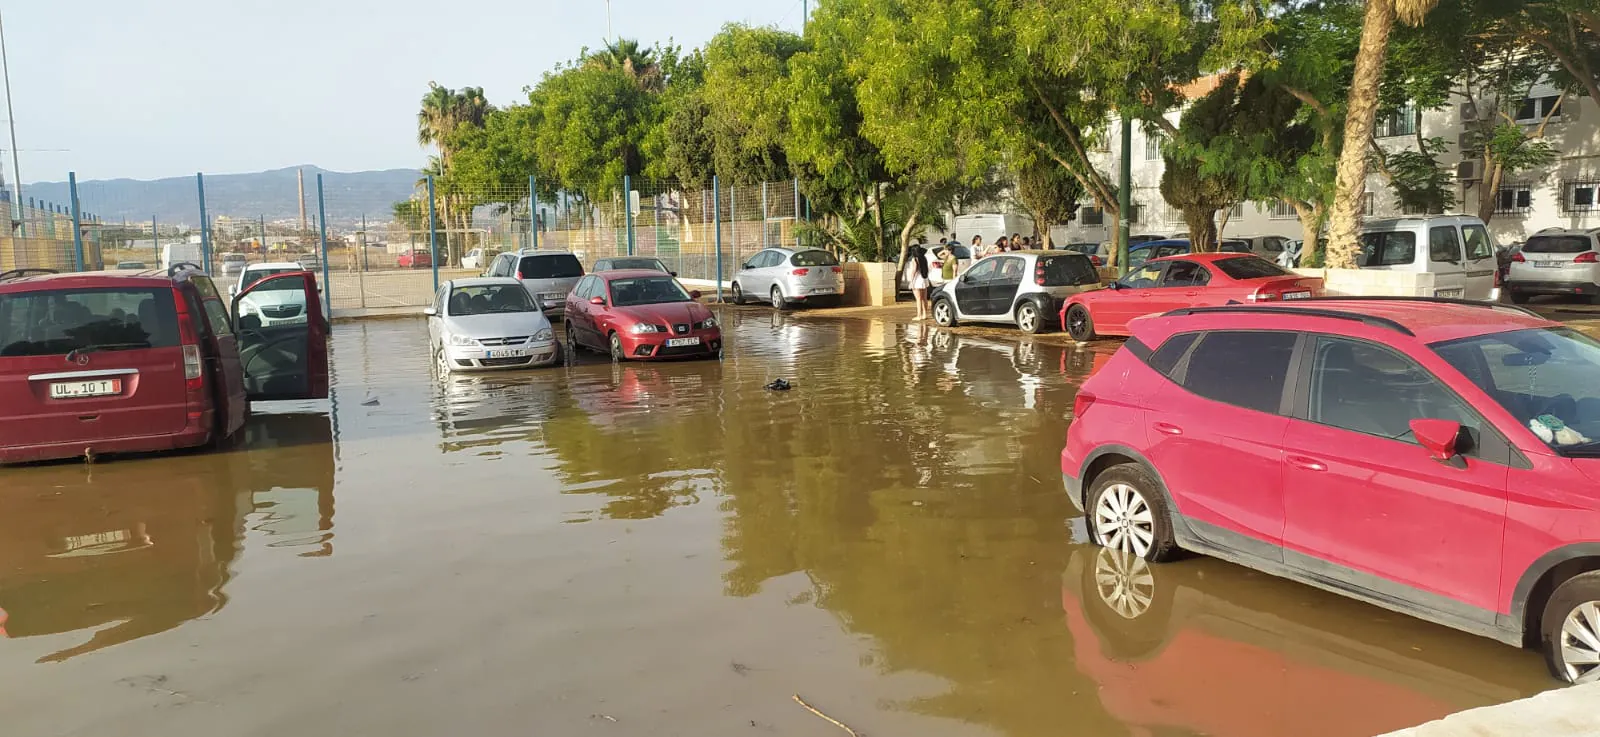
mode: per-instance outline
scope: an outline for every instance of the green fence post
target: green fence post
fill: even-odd
[[[439,288],[437,234],[437,219],[435,203],[435,184],[433,175],[428,175],[427,180],[427,188],[429,207],[429,231],[430,259],[432,270],[433,292],[437,293]]]
[[[720,185],[718,177],[713,175],[713,214],[715,241],[717,298],[718,303],[723,302],[723,266],[722,233],[720,214]]]
[[[75,256],[74,271],[80,271],[84,269],[85,254],[82,233],[80,207],[75,172],[69,172],[69,195],[71,199],[71,213],[73,224]]]
[[[198,199],[200,218],[203,271],[208,274],[212,272],[211,259],[211,242],[204,187],[203,173],[196,173],[197,182]]]
[[[318,172],[316,181],[318,204],[319,237],[320,257],[322,268],[323,290],[325,302],[325,315],[331,318],[332,314],[331,300],[332,294],[330,278],[330,270],[328,254],[326,214],[323,181],[323,175]]]

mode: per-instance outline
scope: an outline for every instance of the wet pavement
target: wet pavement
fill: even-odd
[[[1117,344],[1084,349],[1018,336],[725,308],[725,361],[615,366],[591,355],[570,368],[434,380],[420,320],[341,323],[333,333],[334,397],[328,402],[273,407],[251,419],[249,437],[227,452],[0,469],[0,605],[9,615],[0,644],[0,721],[5,735],[843,735],[793,702],[793,694],[866,735],[1370,735],[1552,688],[1537,656],[1205,558],[1152,567],[1091,548],[1059,481],[1059,455],[1075,390]],[[793,382],[787,393],[762,388],[777,377]]]

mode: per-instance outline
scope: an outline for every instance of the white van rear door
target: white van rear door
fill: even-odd
[[[1427,271],[1435,274],[1435,287],[1434,296],[1450,298],[1468,298],[1467,272],[1459,227],[1453,224],[1432,225],[1428,230]],[[1487,289],[1482,296],[1487,298]]]
[[[1483,224],[1466,224],[1461,227],[1464,243],[1466,294],[1467,298],[1488,300],[1492,298],[1495,287],[1495,276],[1499,267],[1495,242]]]

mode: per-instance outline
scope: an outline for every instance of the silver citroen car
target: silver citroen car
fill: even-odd
[[[513,278],[485,277],[450,281],[442,285],[432,306],[426,308],[432,355],[441,375],[451,372],[555,365],[563,359],[549,319],[534,302],[520,281]]]
[[[842,265],[832,253],[819,249],[769,248],[759,252],[742,264],[731,285],[731,297],[734,304],[743,304],[749,300],[765,301],[782,311],[801,304],[838,304],[844,295],[844,280]]]

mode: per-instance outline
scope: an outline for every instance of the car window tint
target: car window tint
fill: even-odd
[[[1165,262],[1151,263],[1129,273],[1119,282],[1129,288],[1151,288],[1156,286],[1160,279]]]
[[[1170,264],[1165,275],[1159,284],[1163,287],[1177,287],[1204,286],[1209,282],[1210,276],[1208,271],[1198,263],[1186,261],[1175,261]]]
[[[1236,258],[1231,258],[1214,261],[1212,265],[1231,279],[1242,280],[1270,277],[1281,277],[1294,276],[1293,272],[1283,268],[1272,262],[1262,258],[1253,256],[1243,256]]]
[[[983,282],[995,277],[998,259],[982,259],[968,271],[962,281]]]
[[[1443,226],[1430,229],[1429,237],[1430,255],[1430,261],[1437,263],[1458,262],[1462,260],[1459,234],[1454,226]]]
[[[519,268],[519,276],[523,279],[545,279],[582,277],[584,273],[582,266],[576,257],[570,254],[552,254],[539,256],[530,256],[522,258]]]
[[[449,298],[451,306],[450,316],[465,316],[508,313],[532,312],[538,309],[533,303],[526,289],[520,285],[506,284],[479,285],[455,287]]]
[[[1526,253],[1577,254],[1591,250],[1591,242],[1589,237],[1584,235],[1549,235],[1545,236],[1535,236],[1529,239],[1522,250]]]
[[[794,254],[790,259],[790,264],[797,267],[835,266],[840,264],[838,260],[832,253],[821,250],[806,250]]]
[[[1258,331],[1236,331],[1206,333],[1190,356],[1184,379],[1185,388],[1202,397],[1247,409],[1271,413],[1278,413],[1297,336],[1293,333]]]
[[[1454,421],[1475,429],[1480,425],[1472,412],[1427,371],[1408,358],[1387,348],[1364,342],[1323,336],[1318,338],[1313,360],[1307,420],[1378,437],[1415,442],[1408,424],[1415,419],[1437,419]]]
[[[1467,258],[1473,260],[1480,260],[1494,257],[1494,245],[1485,227],[1480,225],[1466,225],[1461,228],[1465,238]]]
[[[1199,333],[1187,333],[1170,337],[1150,357],[1149,364],[1153,369],[1167,376],[1171,376],[1178,363],[1200,335]]]
[[[1409,265],[1414,263],[1416,255],[1416,234],[1408,231],[1395,231],[1391,232],[1369,232],[1362,235],[1361,257],[1360,264],[1367,267],[1395,265]]]
[[[1277,238],[1269,238],[1264,240],[1264,249],[1269,252],[1280,252],[1284,250],[1285,246],[1285,240]]]
[[[1058,286],[1071,286],[1097,284],[1099,280],[1098,274],[1089,258],[1082,255],[1042,256],[1035,270],[1043,275],[1043,286],[1051,287]]]
[[[124,350],[177,346],[178,342],[177,320],[172,287],[44,290],[0,295],[0,356],[57,355],[92,346],[105,350]]]
[[[1019,285],[1023,277],[1025,266],[1023,259],[1015,257],[1006,257],[997,259],[997,276],[993,278],[994,283]]]

